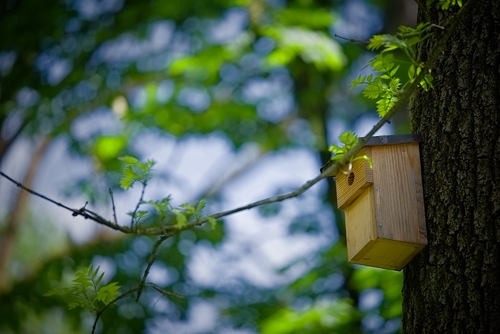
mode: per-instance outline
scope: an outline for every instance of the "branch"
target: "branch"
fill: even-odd
[[[136,301],[138,301],[140,297],[141,293],[147,277],[149,274],[150,269],[155,259],[155,255],[159,247],[167,238],[166,236],[162,236],[155,244],[148,259],[147,266],[144,272],[143,278],[139,284],[138,289]]]
[[[138,210],[140,205],[142,204],[145,191],[147,185],[145,181],[143,184],[142,182],[142,188],[140,197],[135,209],[132,214],[130,227],[133,228],[134,226],[135,216]],[[137,224],[137,221],[136,222]]]
[[[168,291],[164,289],[155,284],[150,282],[146,282],[145,284],[144,282],[144,286],[153,288],[154,289],[166,296],[177,297],[175,298],[185,299],[186,297],[182,295],[174,293],[175,292]]]
[[[348,38],[341,36],[337,34],[334,34],[334,37],[354,43],[361,43],[366,44],[370,42],[366,40],[360,40]]]
[[[114,201],[113,192],[111,188],[109,188],[108,191],[109,192],[112,204],[112,207],[114,222],[117,227],[118,225],[116,213],[115,205]]]
[[[25,186],[19,182],[13,179],[1,171],[0,170],[0,175],[24,190],[32,194],[52,203],[69,211],[71,211],[73,216],[82,216],[86,219],[89,219],[98,223],[105,226],[109,227],[113,229],[127,234],[132,233],[131,229],[122,226],[116,225],[112,222],[107,220],[99,215],[85,208],[85,206],[79,209],[74,209],[67,206],[54,200],[31,189]]]

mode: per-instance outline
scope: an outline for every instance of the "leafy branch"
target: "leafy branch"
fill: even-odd
[[[339,141],[343,144],[342,146],[332,145],[329,147],[329,151],[334,155],[331,157],[331,161],[338,161],[342,159],[346,153],[347,153],[354,147],[359,143],[359,139],[354,132],[350,131],[346,131],[339,136]],[[373,168],[373,164],[371,160],[368,156],[365,155],[354,158],[350,158],[349,163],[350,167],[355,161],[363,159],[368,161],[370,168]]]
[[[80,307],[88,308],[94,312],[98,312],[100,308],[99,305],[102,304],[107,305],[119,295],[118,291],[120,287],[116,282],[112,282],[104,286],[99,286],[104,276],[104,271],[98,278],[99,268],[98,266],[94,271],[92,264],[75,273],[75,278],[72,280],[73,284],[69,287],[64,287],[54,288],[45,294],[44,296],[51,296],[58,295],[67,300],[69,309]]]
[[[430,29],[437,26],[429,23],[421,23],[415,28],[401,26],[397,34],[395,35],[386,34],[373,36],[370,40],[368,45],[368,49],[373,50],[383,49],[374,59],[370,60],[369,64],[378,75],[358,76],[352,83],[352,88],[361,85],[366,85],[363,91],[364,96],[371,99],[376,99],[377,111],[382,118],[394,105],[397,102],[409,83],[413,83],[422,72],[424,64],[417,61],[415,48],[417,44],[421,43],[431,35]],[[397,61],[392,53],[386,53],[399,49],[404,53],[410,62],[408,73],[409,80],[402,86],[402,79],[397,76],[400,65],[395,65]],[[417,81],[425,91],[433,87],[433,78],[429,70],[423,77]]]

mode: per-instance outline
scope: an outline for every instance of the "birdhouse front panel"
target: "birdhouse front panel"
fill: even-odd
[[[360,159],[344,167],[336,176],[338,207],[345,211],[348,258],[349,262],[388,269],[400,270],[417,254],[424,248],[427,242],[419,150],[420,137],[412,135],[392,136],[374,137],[356,156],[368,156],[373,164],[373,169],[367,160]]]

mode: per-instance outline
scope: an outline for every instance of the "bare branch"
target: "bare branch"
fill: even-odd
[[[162,288],[155,284],[150,282],[146,282],[145,284],[144,282],[144,286],[153,288],[154,289],[166,296],[174,297],[182,299],[185,299],[186,297],[182,295],[174,293],[175,292],[168,291]]]
[[[155,259],[155,255],[159,247],[167,238],[167,236],[162,236],[155,244],[153,247],[150,255],[147,262],[147,266],[144,272],[143,278],[139,284],[138,289],[136,300],[137,301],[139,300],[141,293],[147,277],[149,274],[150,269]]]
[[[337,34],[334,34],[334,37],[354,43],[361,43],[366,44],[370,42],[366,40],[360,40],[348,38],[341,36]]]
[[[131,222],[130,227],[133,228],[134,228],[135,215],[136,215],[137,211],[143,200],[144,195],[147,184],[145,181],[143,184],[142,182],[142,188],[140,197],[134,210],[131,218]]]
[[[115,205],[114,200],[112,188],[109,188],[108,191],[109,192],[112,204],[112,207],[114,222],[117,227],[118,225],[116,213]]]
[[[13,179],[1,171],[0,170],[0,175],[7,179],[14,184],[32,194],[50,202],[69,211],[71,211],[73,216],[83,216],[84,218],[92,220],[102,225],[104,225],[113,229],[127,234],[132,233],[132,230],[126,227],[116,225],[97,214],[83,207],[80,209],[74,209],[67,206],[54,200],[35,191],[25,186],[19,182]]]

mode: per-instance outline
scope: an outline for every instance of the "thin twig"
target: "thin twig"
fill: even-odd
[[[139,299],[141,295],[143,286],[144,286],[146,279],[149,274],[150,269],[153,264],[155,259],[155,255],[158,249],[162,242],[166,240],[167,238],[166,236],[162,236],[155,244],[153,247],[150,255],[147,262],[147,266],[144,272],[141,282],[139,283],[136,301],[139,301]]]
[[[134,228],[134,224],[135,216],[137,212],[139,207],[142,203],[145,191],[147,184],[145,181],[143,184],[142,182],[142,188],[140,197],[139,201],[138,201],[134,211],[133,212],[131,219],[131,224],[130,224],[132,229]]]
[[[0,175],[7,179],[13,183],[17,186],[27,191],[32,194],[50,202],[69,211],[71,211],[73,216],[83,216],[84,218],[92,220],[100,224],[104,225],[113,229],[127,234],[132,233],[132,230],[126,227],[118,226],[99,215],[85,208],[85,206],[79,209],[74,209],[67,206],[54,200],[35,191],[25,186],[19,182],[13,179],[1,171],[0,170]]]
[[[175,298],[185,299],[186,297],[182,295],[174,293],[175,292],[168,291],[164,289],[155,284],[150,282],[146,282],[145,284],[144,282],[144,286],[153,288],[154,289],[166,296],[177,297]]]
[[[366,40],[360,40],[348,38],[341,36],[337,34],[334,34],[334,37],[354,43],[361,43],[366,44],[370,42]]]
[[[97,323],[100,317],[105,310],[110,306],[119,300],[132,293],[137,290],[138,287],[133,287],[135,288],[132,288],[123,293],[107,304],[96,313],[96,317],[92,328],[92,332],[90,333],[94,334],[95,332]]]
[[[441,30],[445,30],[446,29],[442,26],[435,24],[431,24],[431,27],[437,28]]]
[[[61,203],[55,201],[29,188],[24,186],[24,185],[17,181],[13,179],[1,171],[0,170],[0,175],[4,177],[13,183],[17,186],[29,192],[34,195],[35,195],[52,203],[65,209],[77,214],[77,215],[81,214],[78,210],[70,208]]]
[[[116,226],[118,226],[117,218],[116,213],[115,204],[113,195],[113,191],[110,187],[108,191],[109,192],[112,204],[112,208],[114,220]]]

